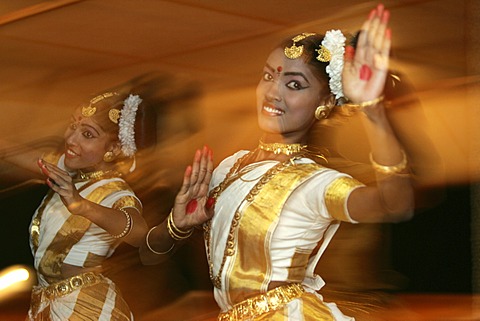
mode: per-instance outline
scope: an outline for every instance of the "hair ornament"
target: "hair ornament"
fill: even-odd
[[[317,60],[324,62],[329,62],[326,68],[326,71],[329,76],[329,86],[331,91],[335,96],[336,99],[343,97],[342,74],[344,63],[344,55],[346,38],[340,30],[331,30],[327,31],[319,49],[317,49],[318,54]]]
[[[318,55],[316,59],[322,62],[329,62],[331,59],[331,54],[329,50],[323,46],[321,45],[319,49],[316,49],[316,50],[318,53]]]
[[[118,121],[120,117],[120,110],[113,108],[111,109],[110,109],[108,114],[109,118],[113,123],[118,124]]]
[[[124,100],[124,105],[120,113],[119,124],[119,139],[122,147],[122,151],[124,155],[130,157],[134,155],[136,151],[136,147],[134,135],[134,128],[136,113],[138,107],[142,100],[138,95],[130,95]]]
[[[82,107],[82,115],[85,117],[89,117],[93,116],[96,112],[96,107],[92,106],[93,105],[106,98],[108,98],[118,94],[114,92],[108,92],[101,94],[91,99],[88,106],[86,106]]]
[[[291,47],[285,47],[284,49],[284,53],[287,58],[292,59],[296,59],[300,57],[303,53],[303,45],[297,46],[296,47],[296,43],[308,37],[315,35],[315,33],[302,33],[292,38],[293,43]]]

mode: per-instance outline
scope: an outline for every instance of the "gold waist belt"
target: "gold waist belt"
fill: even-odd
[[[45,287],[38,287],[34,290],[42,293],[50,300],[56,297],[60,297],[69,294],[77,289],[82,287],[96,284],[100,282],[103,278],[101,275],[94,272],[85,272],[87,273],[80,274],[50,285]]]
[[[228,311],[220,313],[218,317],[218,321],[226,321],[249,320],[268,312],[277,310],[294,299],[301,297],[304,292],[302,285],[297,283],[292,283],[275,288],[267,292],[245,300],[236,304]]]

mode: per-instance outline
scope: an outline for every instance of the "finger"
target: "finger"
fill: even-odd
[[[197,181],[198,180],[200,164],[201,160],[201,151],[197,149],[194,155],[194,157],[193,162],[191,167],[192,171],[190,177],[190,185],[194,185]]]
[[[384,8],[383,4],[379,4],[374,10],[374,14],[372,17],[370,26],[369,31],[369,40],[368,38],[369,43],[373,46],[375,43],[375,39],[379,28],[382,21],[382,17],[384,12]]]
[[[207,174],[207,170],[209,155],[209,151],[207,147],[205,145],[202,150],[201,160],[200,163],[198,180],[197,182],[202,185]]]
[[[389,11],[388,10],[384,10],[382,16],[379,17],[379,23],[376,31],[374,42],[374,48],[377,52],[382,50],[384,41],[385,41],[386,37],[386,32],[390,15]]]

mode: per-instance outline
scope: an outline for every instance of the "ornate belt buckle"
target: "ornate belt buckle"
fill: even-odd
[[[72,289],[76,289],[82,286],[84,282],[83,283],[83,279],[79,276],[75,276],[71,278],[69,283]]]
[[[69,293],[70,291],[70,284],[67,282],[62,282],[55,286],[55,290],[59,296],[63,296]]]

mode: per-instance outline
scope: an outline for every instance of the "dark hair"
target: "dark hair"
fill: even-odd
[[[107,133],[111,133],[117,139],[119,132],[119,125],[110,120],[109,113],[112,108],[121,111],[124,105],[124,101],[131,95],[138,95],[142,100],[138,107],[135,118],[134,130],[135,136],[135,143],[138,150],[154,147],[157,141],[157,111],[159,102],[154,97],[154,93],[158,90],[159,80],[158,76],[153,78],[143,75],[130,80],[123,84],[107,90],[90,98],[98,101],[90,105],[97,109],[93,117],[94,121],[102,127]],[[94,99],[100,95],[104,94],[108,92],[107,97],[101,99]],[[88,106],[90,101],[81,105]]]

